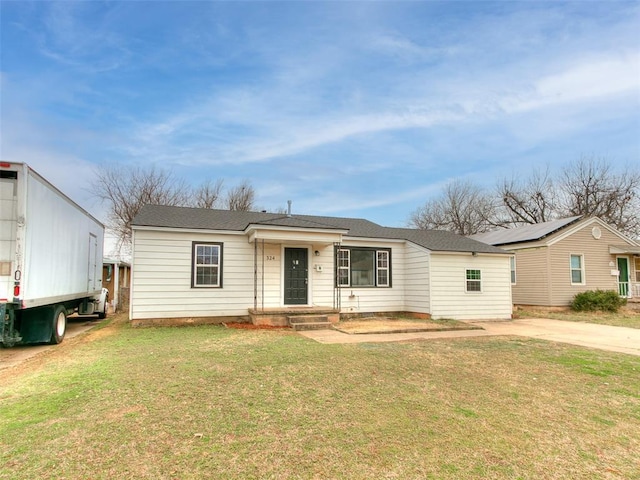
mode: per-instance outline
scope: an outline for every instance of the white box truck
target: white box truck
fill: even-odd
[[[107,312],[108,291],[102,288],[102,265],[104,226],[26,164],[0,161],[0,346],[12,346],[19,343],[60,343],[65,336],[67,315],[76,312],[81,315],[96,314],[103,319]]]

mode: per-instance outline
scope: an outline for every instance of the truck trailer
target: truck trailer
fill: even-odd
[[[104,225],[79,206],[26,164],[0,161],[0,345],[7,347],[17,344],[38,343],[60,344],[66,332],[67,316],[75,312],[81,315],[96,315],[103,319],[107,313],[108,291],[102,288],[102,267],[104,232]]]

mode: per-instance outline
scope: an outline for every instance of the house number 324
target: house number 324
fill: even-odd
[[[267,255],[266,258],[267,261],[272,261],[276,260],[276,257],[272,255]]]

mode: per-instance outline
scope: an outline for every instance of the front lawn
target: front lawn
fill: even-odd
[[[73,338],[20,367],[0,371],[0,479],[81,479],[294,479],[513,479],[640,478],[640,357],[527,339],[491,337],[376,344],[323,345],[289,331],[237,330],[216,326],[132,329],[118,319],[113,323],[80,339]]]

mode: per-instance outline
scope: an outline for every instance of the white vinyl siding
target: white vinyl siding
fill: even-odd
[[[390,267],[391,267],[389,279],[390,283],[388,287],[378,288],[367,286],[344,286],[340,287],[341,308],[343,313],[361,313],[394,312],[406,311],[404,299],[405,294],[406,278],[404,255],[406,244],[399,242],[390,243],[383,240],[378,242],[353,239],[345,239],[343,243],[353,250],[357,248],[368,249],[375,251],[389,251]]]
[[[484,255],[480,254],[474,257],[469,254],[431,253],[431,313],[433,318],[448,318],[465,320],[480,319],[510,319],[512,312],[510,273],[510,263],[508,255]],[[467,282],[466,271],[481,271],[482,291],[467,295]]]
[[[427,250],[412,243],[408,243],[405,248],[404,275],[406,279],[404,291],[405,305],[405,310],[412,312],[423,313],[430,313],[430,277],[429,273],[430,265],[430,254]],[[394,285],[397,285],[398,279],[398,256],[394,256]]]
[[[249,307],[253,306],[254,299],[253,272],[254,263],[253,245],[249,244],[244,235],[211,235],[196,233],[187,233],[141,230],[135,230],[134,237],[131,312],[131,319],[170,318],[181,318],[247,315]],[[224,288],[192,288],[192,243],[224,243]]]

